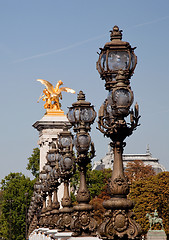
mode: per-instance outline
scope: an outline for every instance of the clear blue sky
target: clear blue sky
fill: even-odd
[[[124,153],[145,153],[147,144],[151,145],[150,150],[153,156],[159,158],[161,163],[169,170],[169,80],[168,76],[169,62],[169,0],[160,1],[150,0],[137,1],[93,0],[69,0],[65,1],[53,0],[31,0],[27,1],[17,0],[0,0],[0,73],[1,89],[0,100],[1,104],[0,133],[0,179],[11,172],[22,172],[30,177],[30,173],[26,170],[27,158],[31,155],[33,147],[37,147],[38,133],[32,126],[34,122],[41,119],[44,113],[43,103],[36,103],[44,87],[35,79],[40,78],[48,80],[54,84],[61,79],[65,85],[78,91],[82,90],[86,93],[86,97],[95,107],[97,111],[107,95],[104,84],[96,70],[97,52],[109,39],[109,31],[117,24],[123,31],[123,39],[138,48],[134,51],[138,57],[138,63],[131,81],[131,86],[135,96],[135,100],[140,104],[141,125],[130,137],[126,139],[127,145]],[[92,135],[96,148],[97,160],[104,156],[107,151],[108,140],[96,129],[97,124],[93,124]],[[62,102],[63,110],[67,113],[67,106],[76,101],[76,96],[64,93]]]

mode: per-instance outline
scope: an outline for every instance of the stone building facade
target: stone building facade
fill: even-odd
[[[154,170],[156,173],[157,174],[161,172],[166,171],[165,167],[163,166],[159,163],[159,159],[157,158],[152,157],[152,155],[150,151],[149,146],[147,146],[147,149],[145,154],[123,154],[123,160],[124,168],[126,167],[127,163],[131,162],[135,160],[139,160],[143,161],[145,165],[151,165]],[[113,169],[113,159],[114,161],[113,151],[110,145],[108,145],[108,151],[106,155],[101,160],[97,161],[95,161],[93,165],[93,169],[100,170],[100,169],[109,168]]]

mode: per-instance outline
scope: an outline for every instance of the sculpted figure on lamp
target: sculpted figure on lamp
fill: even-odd
[[[38,81],[45,85],[46,88],[43,91],[43,95],[39,97],[38,101],[38,103],[41,98],[44,102],[45,100],[44,108],[47,109],[51,109],[61,111],[61,105],[59,101],[59,99],[62,99],[62,91],[69,92],[74,94],[76,92],[72,89],[67,87],[59,87],[64,84],[63,83],[61,80],[59,80],[54,88],[52,84],[46,80],[41,79],[37,79],[37,81]]]

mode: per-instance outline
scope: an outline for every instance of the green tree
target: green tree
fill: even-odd
[[[33,191],[33,187],[35,180],[31,181],[30,178],[26,177],[21,173],[10,173],[9,175],[4,178],[1,182],[1,186],[2,196],[0,204],[1,211],[0,220],[0,236],[4,238],[4,239],[19,240],[24,240],[25,238],[26,220],[26,209],[28,209]]]
[[[111,176],[111,169],[96,170],[92,170],[92,166],[93,165],[89,164],[87,166],[86,178],[87,186],[89,190],[91,198],[93,198],[97,196],[103,192],[105,192],[106,187],[108,184],[109,179]],[[80,177],[79,175],[79,171],[77,168],[75,173],[71,179],[71,185],[73,192],[76,192],[78,189]],[[73,198],[74,200],[74,195]]]
[[[167,235],[168,233],[169,235],[169,172],[163,172],[151,177],[144,180],[141,180],[133,182],[131,187],[129,196],[135,203],[134,211],[136,215],[136,219],[141,226],[145,234],[148,231],[149,227],[149,222],[147,218],[146,219],[146,214],[149,213],[154,212],[155,209],[157,209],[159,216],[159,217],[163,219],[164,227]],[[157,227],[159,226],[155,226],[155,230]]]
[[[34,148],[31,157],[28,158],[29,162],[27,165],[27,168],[26,169],[31,171],[32,174],[36,179],[39,175],[39,170],[40,156],[40,152],[39,148]]]
[[[110,178],[112,173],[111,169],[95,170],[88,169],[87,174],[87,182],[88,188],[90,192],[91,198],[93,198],[99,196],[99,195],[104,193],[105,195],[107,194],[106,191],[109,181]]]

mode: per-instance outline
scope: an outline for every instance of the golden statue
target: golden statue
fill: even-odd
[[[74,90],[70,88],[64,87],[59,88],[63,83],[60,79],[54,88],[52,84],[46,80],[41,79],[37,79],[37,81],[38,81],[45,85],[46,87],[43,91],[43,95],[39,97],[38,101],[38,103],[41,98],[44,102],[45,100],[44,108],[48,110],[50,109],[51,110],[58,111],[62,111],[61,109],[61,105],[59,101],[59,99],[62,99],[62,91],[69,92],[74,94],[75,92]]]

